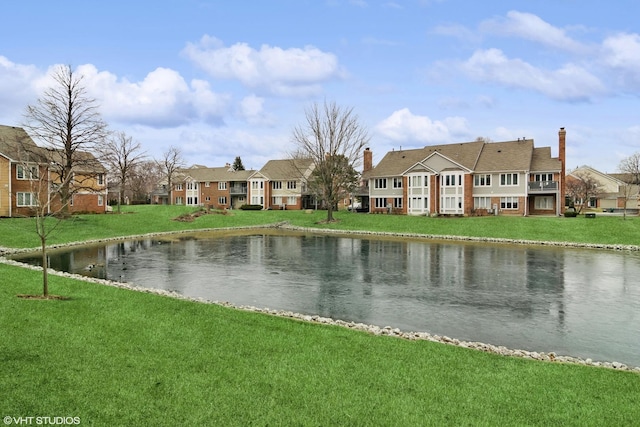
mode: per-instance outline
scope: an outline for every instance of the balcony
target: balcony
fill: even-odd
[[[247,185],[234,185],[230,186],[230,195],[246,195],[247,193]]]
[[[532,181],[528,183],[528,189],[529,193],[555,192],[558,191],[558,181]]]

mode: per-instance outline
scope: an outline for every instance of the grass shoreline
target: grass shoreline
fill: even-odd
[[[236,425],[552,425],[633,425],[640,416],[640,375],[631,372],[506,357],[422,340],[395,340],[328,324],[319,324],[161,296],[56,276],[51,278],[53,292],[70,296],[70,301],[36,301],[16,299],[15,294],[39,291],[39,272],[0,263],[0,324],[3,330],[0,346],[0,416],[68,415],[80,417],[82,425],[192,425],[213,424]],[[54,245],[93,239],[124,238],[133,228],[98,215],[85,220],[86,229],[55,237]],[[278,216],[268,213],[263,217],[241,215],[210,217],[189,226],[201,229],[250,225],[263,226]],[[187,232],[187,227],[170,222],[178,209],[169,209],[162,218],[145,215],[148,228],[171,228],[165,232]],[[639,234],[636,218],[624,224],[624,239],[606,239],[595,244],[631,245]],[[350,233],[372,218],[342,216],[343,222],[335,227]],[[29,248],[27,231],[8,246],[0,219],[0,246]],[[292,225],[306,227],[321,216],[292,215]],[[406,219],[399,219],[393,233],[412,233]],[[603,235],[589,220],[577,224]],[[445,227],[465,220],[437,221]],[[260,224],[247,224],[260,218]],[[561,218],[552,223],[563,225]]]

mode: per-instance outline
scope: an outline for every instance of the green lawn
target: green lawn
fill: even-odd
[[[455,218],[436,218],[390,215],[359,214],[342,211],[335,214],[338,221],[330,224],[318,224],[327,217],[325,210],[306,213],[302,211],[230,211],[225,215],[217,213],[202,216],[191,222],[180,222],[173,220],[183,213],[194,212],[192,208],[173,206],[133,206],[124,208],[127,213],[117,214],[77,216],[63,222],[48,241],[52,244],[167,231],[180,231],[195,229],[263,225],[285,221],[297,226],[329,229],[464,236],[585,243],[640,245],[640,217],[599,216],[594,219],[554,217],[514,217],[498,216]],[[39,243],[33,219],[23,218],[0,219],[0,246],[19,248],[37,247]]]
[[[640,375],[635,373],[509,358],[426,341],[412,341],[375,336],[338,327],[318,325],[217,306],[179,300],[52,276],[52,286],[57,293],[71,297],[68,301],[22,300],[14,295],[39,291],[38,272],[0,264],[0,323],[3,329],[0,350],[0,415],[4,416],[79,416],[83,425],[117,426],[236,425],[543,425],[610,426],[633,425],[640,417]]]
[[[630,372],[504,357],[426,341],[411,341],[377,336],[333,326],[325,326],[99,285],[57,276],[50,277],[52,293],[67,296],[69,301],[17,299],[16,294],[33,294],[41,292],[40,272],[0,264],[0,417],[59,416],[80,417],[81,425],[115,426],[236,425],[403,425],[540,425],[611,426],[636,425],[640,417],[640,375]],[[447,235],[459,235],[640,245],[640,219],[619,217],[575,218],[434,218],[338,213],[339,223],[317,226],[326,213],[237,211],[230,215],[206,215],[189,224],[172,220],[189,209],[176,207],[144,206],[128,208],[134,213],[119,215],[88,215],[65,221],[50,241],[57,243],[163,231],[254,225],[288,221],[297,226]],[[0,219],[0,247],[35,247],[38,243],[30,219]]]

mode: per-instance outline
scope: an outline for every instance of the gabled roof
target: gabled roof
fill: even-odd
[[[106,169],[104,166],[92,153],[84,151],[75,151],[73,155],[73,162],[72,171],[75,173],[106,173]],[[49,162],[59,165],[63,163],[64,159],[63,151],[58,149],[41,149],[46,152]]]
[[[539,148],[534,148],[532,160],[530,168],[531,172],[552,172],[561,171],[562,167],[562,164],[559,158],[555,158],[551,157],[551,147],[541,147]]]
[[[483,143],[483,148],[475,168],[475,172],[521,171],[529,171],[531,167],[534,148],[532,139],[515,141]]]
[[[185,169],[180,169],[178,172],[179,176],[178,180],[186,180],[189,178],[194,181],[199,182],[222,182],[245,181],[248,179],[251,174],[256,171],[251,170],[235,171],[227,167],[202,167],[198,166]]]
[[[313,159],[284,159],[282,160],[270,160],[260,169],[259,173],[271,181],[278,180],[296,180],[308,177],[314,165]]]
[[[42,155],[44,154],[42,150],[32,139],[23,128],[0,125],[0,154],[14,162],[27,161],[43,161]]]
[[[376,167],[364,174],[364,178],[399,176],[420,162],[424,163],[427,159],[437,155],[448,160],[461,167],[466,169],[473,170],[483,145],[483,142],[477,142],[473,142],[427,146],[421,149],[401,150],[388,152],[378,164]]]

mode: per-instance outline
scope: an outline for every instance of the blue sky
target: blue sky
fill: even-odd
[[[534,137],[536,146],[550,146],[556,156],[559,127],[567,129],[567,168],[588,165],[605,172],[615,172],[621,159],[640,150],[640,29],[638,0],[595,1],[589,0],[488,1],[432,0],[281,0],[257,1],[174,0],[93,2],[69,0],[57,2],[25,0],[3,3],[3,24],[0,28],[0,124],[21,126],[25,109],[51,84],[48,76],[57,64],[67,64],[83,75],[89,94],[99,102],[103,117],[112,130],[123,131],[140,143],[150,157],[158,158],[171,144],[182,148],[186,162],[219,167],[241,155],[245,167],[259,169],[268,159],[285,158],[293,149],[291,138],[293,127],[304,123],[304,110],[314,102],[333,101],[344,107],[352,107],[370,134],[375,164],[388,150],[469,141],[481,136],[497,141]]]

